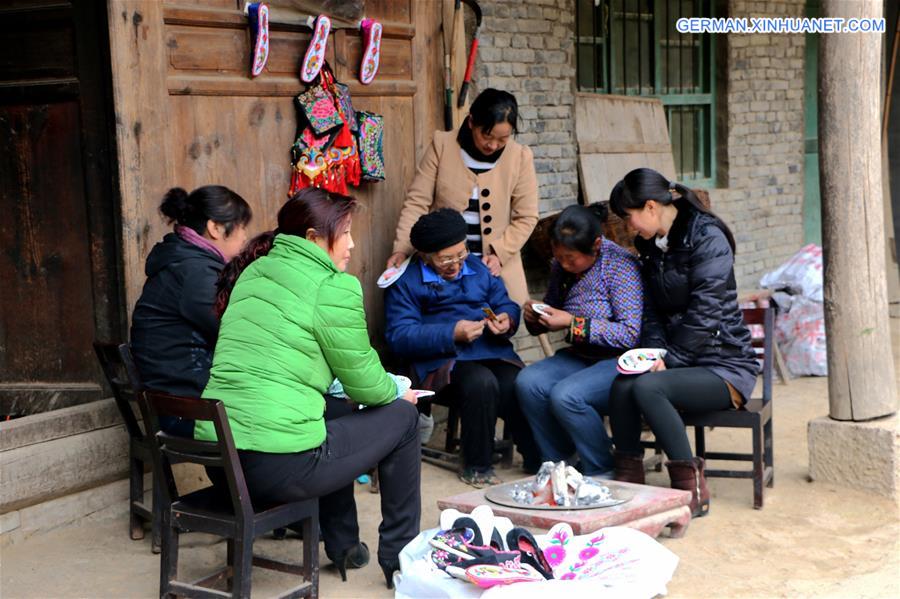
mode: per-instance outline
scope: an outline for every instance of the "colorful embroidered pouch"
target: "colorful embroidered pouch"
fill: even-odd
[[[357,111],[358,128],[357,136],[362,174],[362,179],[368,181],[383,181],[385,177],[385,168],[383,150],[383,116],[366,111]]]

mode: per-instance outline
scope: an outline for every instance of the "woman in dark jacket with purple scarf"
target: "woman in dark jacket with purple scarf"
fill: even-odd
[[[667,464],[673,487],[692,491],[692,515],[704,515],[710,506],[702,459],[693,456],[679,412],[705,412],[742,407],[753,391],[759,368],[739,306],[733,268],[735,243],[731,232],[721,219],[702,206],[694,193],[685,186],[668,181],[656,171],[644,168],[631,171],[611,191],[610,208],[639,233],[634,243],[640,255],[645,292],[641,347],[666,349],[667,353],[647,374],[618,376],[611,389],[610,410],[616,479],[644,484],[643,451],[640,441],[642,416],[670,460]]]
[[[182,396],[200,397],[207,383],[219,327],[219,320],[214,310],[217,280],[226,263],[239,253],[247,239],[246,227],[252,217],[251,208],[243,198],[225,186],[202,186],[189,194],[182,188],[172,188],[160,204],[160,211],[175,227],[150,252],[145,265],[147,280],[133,312],[131,334],[131,347],[142,382],[149,389]],[[188,436],[193,435],[193,422],[165,418],[159,423],[166,432]]]

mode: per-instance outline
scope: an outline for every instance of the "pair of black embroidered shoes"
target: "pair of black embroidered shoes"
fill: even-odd
[[[473,518],[463,516],[456,519],[453,524],[453,530],[462,529],[471,534],[471,540],[467,541],[469,545],[482,547],[486,544],[499,554],[518,551],[520,555],[520,561],[533,567],[546,579],[553,579],[552,569],[531,532],[524,528],[518,527],[513,528],[508,531],[505,539],[496,527],[492,529],[490,540],[486,543],[482,536],[481,529]]]

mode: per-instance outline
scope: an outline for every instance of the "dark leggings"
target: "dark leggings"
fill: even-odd
[[[403,547],[418,534],[421,508],[420,487],[420,451],[416,408],[405,400],[397,400],[387,405],[368,408],[325,422],[326,438],[320,447],[298,453],[280,454],[246,451],[238,452],[253,502],[260,504],[295,501],[313,497],[320,498],[320,523],[327,553],[334,556],[358,542],[358,529],[352,483],[356,477],[377,466],[379,474],[382,520],[379,530],[378,558],[394,561]]]
[[[451,383],[440,391],[438,396],[443,401],[455,404],[459,409],[461,425],[461,451],[464,465],[481,470],[491,467],[496,419],[500,416],[510,429],[514,443],[529,467],[539,463],[538,451],[530,428],[516,400],[514,383],[520,367],[501,360],[482,360],[478,361],[457,361],[451,373]]]
[[[641,416],[646,421],[669,460],[689,460],[693,455],[679,411],[688,412],[709,412],[729,409],[733,407],[729,390],[723,379],[706,368],[692,367],[672,369],[636,375],[616,377],[611,389],[609,411],[614,445],[617,450],[628,453],[643,453],[640,441],[642,427]]]

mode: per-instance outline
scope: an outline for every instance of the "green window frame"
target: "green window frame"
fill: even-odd
[[[660,98],[663,104],[679,180],[695,186],[712,187],[716,179],[715,50],[714,36],[707,34],[680,34],[674,27],[679,18],[714,16],[713,0],[576,0],[575,39],[578,90],[587,92]]]

